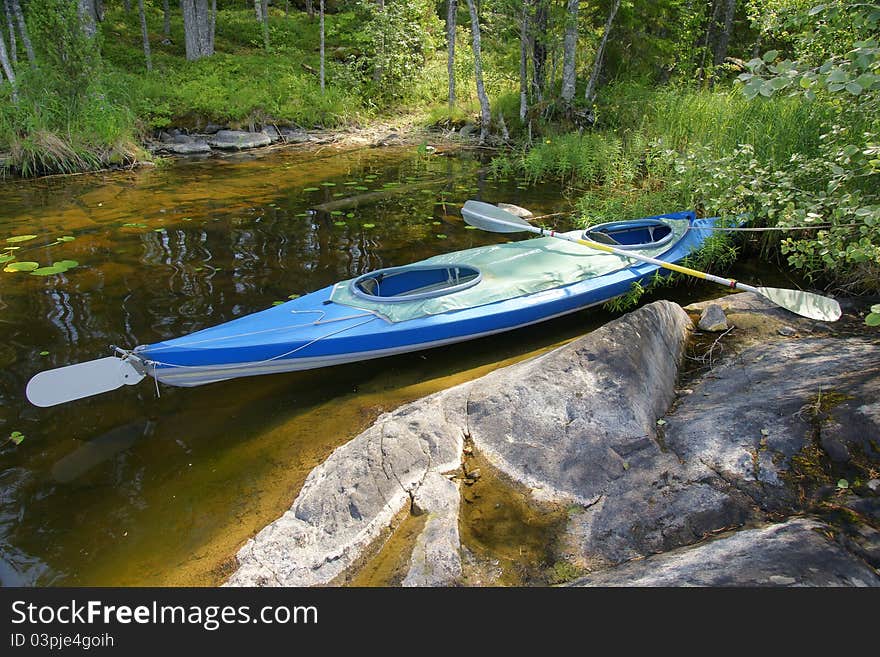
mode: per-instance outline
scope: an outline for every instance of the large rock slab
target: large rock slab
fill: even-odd
[[[798,518],[779,524],[739,531],[703,544],[678,549],[587,576],[574,582],[575,586],[880,586],[880,578],[869,566],[825,535],[832,532],[830,527],[815,520]]]
[[[448,586],[458,584],[462,574],[462,566],[460,553],[459,518],[460,494],[458,484],[436,472],[429,472],[413,497],[413,513],[428,514],[425,527],[417,539],[411,556],[410,567],[402,585],[406,587]]]
[[[534,489],[538,497],[570,500],[586,504],[594,504],[615,480],[640,476],[640,465],[651,463],[652,471],[674,466],[674,457],[662,455],[656,439],[656,420],[664,414],[673,400],[678,370],[691,321],[677,304],[661,301],[646,306],[600,328],[581,339],[530,361],[488,375],[472,388],[468,401],[468,431],[476,445],[497,468]]]
[[[356,562],[410,500],[430,473],[450,471],[459,468],[466,421],[455,409],[464,409],[464,389],[457,387],[404,406],[379,418],[371,427],[348,443],[336,449],[326,461],[311,472],[293,505],[283,516],[266,527],[244,545],[237,555],[239,567],[226,584],[236,586],[303,586],[327,584]]]
[[[263,132],[250,132],[231,130],[220,130],[213,135],[207,138],[208,145],[214,148],[225,150],[240,150],[258,147],[267,146],[272,143],[270,136]]]

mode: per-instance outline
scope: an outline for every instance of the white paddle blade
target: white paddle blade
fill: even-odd
[[[462,209],[462,215],[467,223],[478,228],[492,232],[505,233],[521,232],[525,230],[534,230],[536,229],[523,219],[500,208],[490,204],[473,200],[467,200]]]
[[[776,304],[796,314],[809,318],[822,321],[837,321],[841,315],[841,310],[837,301],[828,297],[803,291],[786,289],[759,287],[758,289],[761,294]]]
[[[29,401],[36,406],[47,407],[111,391],[125,385],[134,385],[142,380],[145,374],[136,369],[132,363],[117,357],[111,356],[95,360],[45,371],[37,374],[29,382],[26,389],[26,395]]]

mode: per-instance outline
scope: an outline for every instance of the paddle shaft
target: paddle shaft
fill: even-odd
[[[550,230],[522,224],[504,221],[493,217],[492,220],[544,236],[554,237],[606,252],[644,262],[650,263],[675,272],[691,276],[719,284],[727,287],[761,294],[757,288],[732,279],[716,276],[711,274],[647,256],[616,248],[610,245],[577,238]]]

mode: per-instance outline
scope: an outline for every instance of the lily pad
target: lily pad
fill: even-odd
[[[50,355],[50,352],[44,350],[39,353],[40,356],[45,356],[43,357]]]
[[[309,187],[305,188],[301,191],[308,192],[312,192],[319,191],[319,188],[317,187]]]
[[[443,234],[438,234],[435,236],[439,239],[447,239],[447,235]]]
[[[37,238],[37,235],[20,235],[18,236],[14,236],[6,239],[7,242],[12,243],[18,243],[28,241]]]
[[[147,228],[147,225],[143,223],[137,222],[128,222],[130,223],[125,223],[122,225],[123,227],[142,228]]]
[[[321,185],[327,187],[335,187],[336,185],[336,183],[330,182],[322,182]]]
[[[59,242],[70,242],[75,240],[75,237],[71,236],[62,236],[57,238],[58,243]]]
[[[337,221],[333,223],[335,224],[334,225],[338,227],[346,226],[347,225],[345,221]]]
[[[294,300],[300,297],[302,295],[298,294],[293,293],[295,294],[290,294],[288,297],[289,300]]]
[[[368,191],[369,189],[369,187],[361,185],[357,185],[359,186],[355,186],[354,189],[360,191]]]
[[[837,483],[837,488],[841,490],[844,490],[849,488],[849,482],[845,479],[839,479]]]
[[[30,272],[39,268],[39,262],[23,261],[21,262],[15,262],[11,263],[4,268],[4,272]]]
[[[365,223],[361,225],[363,226],[362,227],[367,229],[374,228],[375,226],[375,224],[371,223]]]
[[[15,255],[11,254],[4,254],[0,255],[0,264],[7,262],[8,262],[15,259]]]
[[[42,276],[48,276],[63,273],[79,265],[78,261],[68,260],[63,260],[58,262],[57,262],[50,266],[38,268],[31,271],[31,275]]]
[[[339,210],[334,210],[330,212],[331,216],[339,216],[343,215],[343,212]]]
[[[467,225],[466,224],[465,229],[470,230],[476,230],[477,228],[475,226]]]
[[[272,302],[272,307],[282,305],[286,302],[284,301],[276,301]]]

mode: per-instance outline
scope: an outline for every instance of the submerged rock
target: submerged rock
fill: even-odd
[[[462,567],[458,523],[460,496],[457,484],[436,472],[429,472],[413,496],[413,514],[428,514],[426,525],[417,539],[411,557],[409,570],[401,585],[408,587],[441,586],[456,585],[462,576]]]

